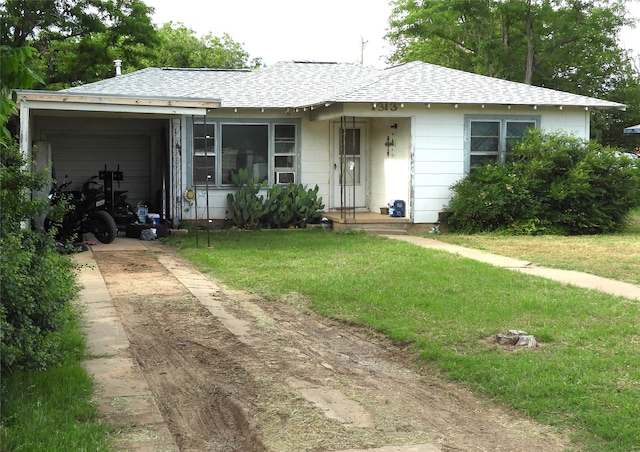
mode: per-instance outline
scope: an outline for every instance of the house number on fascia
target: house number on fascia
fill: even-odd
[[[398,108],[398,104],[394,103],[372,103],[372,110],[375,111],[396,111]]]

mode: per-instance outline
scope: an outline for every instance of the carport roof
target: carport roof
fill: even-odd
[[[295,62],[282,62],[256,71],[209,69],[150,68],[93,83],[64,90],[58,93],[93,95],[116,95],[143,98],[220,99],[220,106],[227,108],[299,108],[330,103],[360,103],[383,102],[437,104],[516,105],[547,106],[574,106],[597,109],[626,109],[623,104],[470,73],[421,62],[412,62],[384,69],[380,69],[349,63]]]

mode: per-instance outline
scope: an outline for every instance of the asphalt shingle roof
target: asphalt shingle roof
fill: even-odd
[[[421,62],[412,62],[384,69],[379,69],[350,63],[283,62],[256,71],[236,70],[158,68],[149,68],[97,82],[64,90],[72,93],[122,95],[136,97],[159,97],[199,99],[221,99],[221,106],[231,108],[291,108],[315,105],[327,102],[371,102],[530,105],[576,106],[598,108],[624,108],[623,104],[474,74]]]
[[[149,97],[165,97],[204,98],[208,99],[220,97],[221,88],[230,83],[251,75],[251,71],[245,70],[184,69],[170,68],[147,68],[138,71],[92,83],[63,90],[61,91],[83,94],[115,95]]]

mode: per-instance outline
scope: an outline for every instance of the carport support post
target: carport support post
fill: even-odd
[[[23,159],[27,162],[31,161],[30,148],[30,138],[29,134],[30,114],[30,110],[25,100],[20,101],[20,148]]]
[[[206,177],[205,181],[206,197],[206,205],[207,227],[207,247],[211,247],[210,240],[210,223],[211,223],[209,211],[209,180],[210,178],[208,160],[209,160],[208,155],[207,139],[208,137],[207,132],[206,112],[203,118],[204,126],[204,138],[205,160],[205,171]],[[214,143],[215,146],[215,140]]]
[[[194,199],[195,217],[195,238],[196,248],[199,244],[199,240],[198,229],[199,228],[198,221],[198,198],[197,183],[194,179],[194,189],[195,195]],[[195,138],[192,133],[191,151],[192,155],[194,154],[195,144]],[[195,122],[195,118],[196,117],[192,116],[192,124],[196,123]],[[205,149],[205,157],[206,155],[206,147]],[[195,129],[194,127],[191,128]]]
[[[30,144],[29,129],[29,109],[24,100],[20,101],[20,149],[25,165],[25,170],[33,170],[28,166],[31,159],[29,142]],[[26,228],[30,227],[29,222],[25,220],[22,223],[22,227]],[[24,196],[29,196],[28,194]]]

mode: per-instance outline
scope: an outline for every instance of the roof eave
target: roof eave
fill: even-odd
[[[124,96],[108,94],[56,92],[33,90],[18,90],[18,102],[25,102],[33,108],[91,111],[102,111],[118,109],[124,112],[189,112],[220,108],[221,100],[212,98],[157,97],[131,96]]]
[[[502,103],[488,102],[484,103],[474,102],[452,101],[445,101],[439,100],[435,101],[419,100],[421,101],[411,100],[392,100],[382,101],[379,99],[373,100],[364,98],[356,100],[334,99],[297,106],[294,108],[300,108],[313,109],[321,107],[327,107],[336,103],[345,104],[349,104],[368,103],[372,104],[393,103],[406,105],[419,104],[428,106],[443,105],[451,105],[457,108],[463,106],[479,106],[484,107],[488,106],[512,108],[513,107],[529,107],[536,109],[544,107],[551,108],[557,108],[561,110],[565,108],[577,108],[587,110],[615,110],[626,111],[627,106],[623,104],[612,103],[607,105],[580,104],[540,103],[536,104],[515,102],[511,103],[501,102]]]

